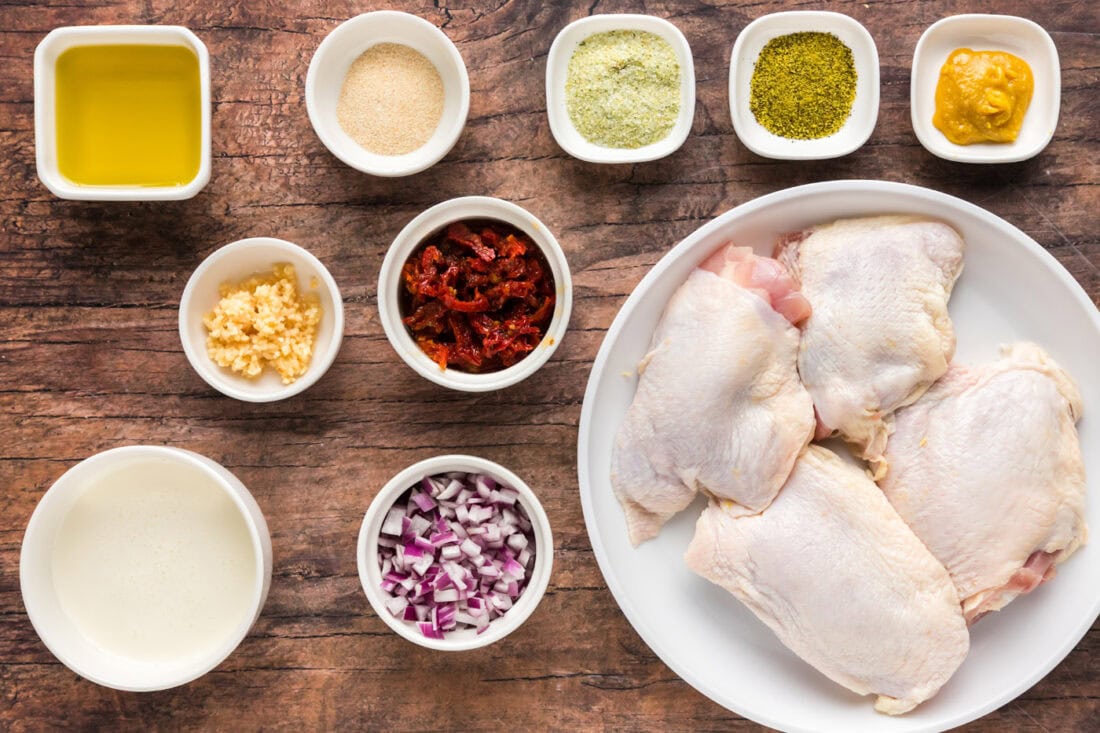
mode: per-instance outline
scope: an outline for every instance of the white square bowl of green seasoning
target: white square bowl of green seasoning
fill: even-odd
[[[695,102],[695,80],[692,53],[683,33],[668,21],[654,16],[637,14],[607,14],[583,18],[567,25],[556,37],[550,49],[546,75],[547,112],[552,133],[559,145],[570,155],[586,162],[614,164],[646,162],[662,158],[676,151],[686,139],[693,123]]]
[[[741,142],[755,154],[772,159],[805,160],[837,158],[854,152],[866,142],[876,125],[879,105],[879,63],[877,49],[871,35],[857,20],[840,13],[821,11],[790,11],[761,16],[743,29],[734,43],[730,61],[729,94],[732,123]]]

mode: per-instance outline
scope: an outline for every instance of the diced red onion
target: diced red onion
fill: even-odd
[[[463,482],[456,479],[451,479],[446,486],[435,498],[440,501],[453,499],[461,490],[463,486]]]
[[[418,575],[424,575],[434,561],[434,557],[430,554],[425,554],[412,565],[413,571]]]
[[[436,507],[436,502],[432,499],[430,495],[420,492],[414,492],[411,497],[411,499],[422,512],[427,512]]]
[[[439,494],[443,487],[441,483],[432,477],[424,477],[421,482],[421,488],[428,496],[433,497],[437,496]]]
[[[400,536],[403,531],[403,521],[405,517],[404,511],[398,507],[394,507],[389,510],[381,528],[381,534],[393,536]]]
[[[394,616],[403,617],[406,609],[410,604],[406,597],[396,596],[387,601],[386,604],[387,608]]]
[[[433,599],[435,603],[441,603],[454,602],[458,600],[458,590],[454,588],[442,590],[437,590],[434,592]]]
[[[444,637],[442,630],[438,629],[437,625],[431,622],[419,622],[417,625],[425,637],[433,639],[443,639]]]
[[[414,535],[421,535],[427,529],[431,528],[431,520],[424,516],[420,515],[413,515],[410,520],[410,526],[409,531]]]
[[[383,578],[381,587],[388,596],[386,607],[397,618],[416,623],[422,634],[433,639],[445,638],[444,632],[475,628],[479,634],[488,628],[491,621],[507,612],[525,589],[534,552],[532,526],[514,488],[499,484],[488,475],[455,473],[426,477],[403,494],[386,514],[378,544],[378,560]]]
[[[430,540],[431,544],[437,547],[452,543],[457,543],[459,540],[456,533],[448,529],[447,531],[432,533]]]
[[[524,577],[525,573],[524,567],[514,559],[508,558],[504,564],[504,572],[518,579]]]

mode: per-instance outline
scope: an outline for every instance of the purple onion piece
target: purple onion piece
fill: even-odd
[[[534,553],[532,526],[515,490],[485,475],[454,473],[426,477],[403,494],[387,514],[377,550],[387,608],[394,617],[416,623],[427,638],[445,638],[445,632],[475,628],[478,634],[488,628],[490,621],[505,614],[525,590]]]

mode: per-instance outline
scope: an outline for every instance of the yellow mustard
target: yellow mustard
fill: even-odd
[[[983,142],[1009,143],[1017,138],[1033,92],[1033,76],[1027,63],[1015,55],[1000,51],[975,51],[968,48],[959,48],[952,52],[941,69],[935,96],[933,123],[951,142],[961,145]]]

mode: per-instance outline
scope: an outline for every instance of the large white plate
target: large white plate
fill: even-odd
[[[578,463],[581,498],[590,539],[607,584],[633,627],[667,665],[702,693],[734,712],[773,727],[791,731],[896,732],[942,730],[968,722],[1009,701],[1039,680],[1069,653],[1100,613],[1100,543],[1089,544],[1059,568],[1057,579],[974,626],[969,657],[936,697],[905,716],[892,718],[873,712],[871,698],[856,696],[825,678],[786,649],[763,624],[726,592],[689,572],[682,560],[702,504],[699,500],[667,525],[658,538],[634,549],[629,543],[623,516],[609,482],[610,453],[616,432],[636,389],[635,369],[669,297],[702,258],[727,240],[754,247],[758,253],[769,253],[777,235],[836,218],[891,213],[913,213],[936,217],[955,226],[966,240],[965,268],[949,305],[958,338],[957,359],[970,362],[994,359],[1002,343],[1025,339],[1039,343],[1077,379],[1084,399],[1084,417],[1079,424],[1090,493],[1088,523],[1099,531],[1100,429],[1100,314],[1074,279],[1039,245],[1005,221],[973,205],[938,192],[902,184],[871,181],[839,181],[802,186],[768,195],[737,207],[704,226],[675,247],[642,280],[615,319],[596,358],[584,400],[579,432]]]

